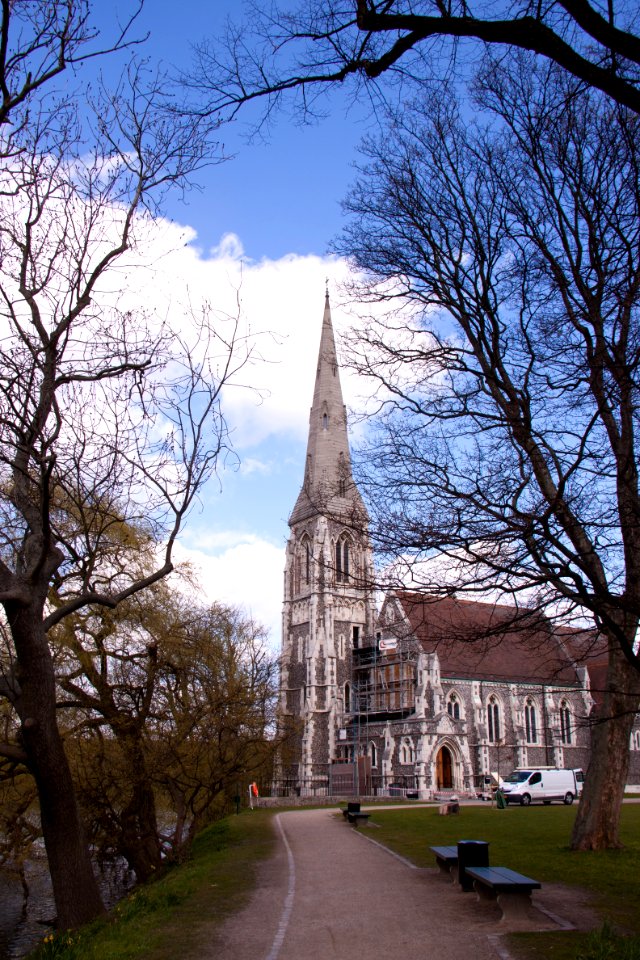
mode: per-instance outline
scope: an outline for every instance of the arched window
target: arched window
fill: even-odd
[[[349,568],[350,560],[349,539],[345,534],[336,542],[335,555],[335,569],[337,582],[347,582],[349,579]]]
[[[345,460],[344,452],[340,452],[338,458],[338,494],[341,498],[346,496],[346,480],[350,471]]]
[[[570,711],[566,701],[562,701],[560,705],[560,716],[561,738],[563,744],[572,744],[572,728]]]
[[[303,543],[303,548],[304,554],[303,558],[304,568],[304,579],[307,584],[310,582],[311,576],[311,548],[309,540],[306,537]]]
[[[412,741],[406,737],[403,741],[400,752],[400,762],[403,764],[410,764],[414,762],[414,749]]]
[[[500,729],[500,714],[499,705],[496,697],[492,695],[489,700],[487,707],[488,738],[490,742],[498,742],[501,736]]]
[[[309,584],[311,579],[311,571],[312,551],[310,539],[305,534],[296,548],[293,569],[293,592],[297,594],[304,589],[304,586]]]
[[[351,712],[351,686],[349,682],[346,682],[344,688],[344,708],[346,713]]]
[[[456,693],[452,692],[448,698],[447,707],[447,711],[450,716],[454,719],[460,719],[460,703]]]
[[[291,587],[292,593],[299,593],[300,589],[301,571],[301,560],[299,552],[296,552],[291,571]]]
[[[369,745],[369,753],[371,760],[371,767],[377,767],[377,749],[375,744],[372,740]]]
[[[537,743],[537,729],[536,710],[532,699],[528,698],[525,704],[525,729],[526,741],[529,743]]]
[[[328,417],[327,413],[324,413],[322,419],[322,424],[323,430],[327,430],[328,428]]]

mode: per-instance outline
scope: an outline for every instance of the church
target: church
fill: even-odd
[[[328,292],[325,301],[302,487],[289,519],[290,535],[286,550],[278,718],[285,741],[277,777],[280,795],[317,797],[359,795],[428,799],[450,795],[483,796],[515,767],[540,766],[587,769],[589,756],[589,718],[604,670],[603,656],[592,649],[589,633],[557,625],[539,613],[511,606],[401,590],[390,591],[376,611],[373,553],[368,534],[368,512],[353,479],[347,425]],[[640,730],[632,737],[631,777],[640,782]]]

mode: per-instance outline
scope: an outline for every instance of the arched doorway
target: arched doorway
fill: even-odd
[[[445,745],[438,752],[436,760],[436,781],[437,789],[449,789],[453,788],[453,766],[451,752]]]

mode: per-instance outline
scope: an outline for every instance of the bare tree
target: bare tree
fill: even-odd
[[[544,5],[526,0],[507,6],[492,0],[445,2],[438,0],[325,0],[292,5],[249,4],[245,22],[229,24],[224,41],[204,43],[197,48],[198,75],[186,81],[201,90],[210,109],[236,112],[242,104],[264,97],[268,115],[291,92],[305,115],[314,112],[319,91],[354,79],[357,92],[364,83],[376,84],[380,77],[399,81],[441,79],[447,64],[468,60],[467,50],[457,58],[458,44],[465,39],[479,41],[480,49],[505,45],[533,52],[557,64],[585,85],[601,90],[618,103],[640,113],[640,42],[637,5],[628,0],[610,1],[604,9],[585,0],[558,0]]]
[[[132,64],[115,89],[105,90],[97,82],[85,100],[66,92],[57,97],[54,79],[68,64],[97,53],[85,3],[67,0],[53,4],[3,3],[2,66],[5,123],[0,130],[0,492],[0,597],[11,639],[10,663],[0,682],[0,693],[9,699],[20,720],[19,741],[0,745],[0,754],[25,765],[37,784],[44,836],[60,926],[78,926],[102,911],[56,715],[56,681],[47,633],[65,618],[92,603],[112,608],[171,572],[175,538],[201,487],[228,448],[220,392],[246,358],[234,320],[215,323],[210,311],[172,323],[126,310],[116,293],[123,280],[114,268],[128,251],[148,238],[154,210],[167,189],[180,189],[212,155],[215,124],[181,118],[167,106],[167,80]],[[154,569],[141,577],[117,564],[124,523],[136,527],[164,545]]]
[[[34,3],[29,0],[1,0],[2,18],[0,28],[0,89],[2,96],[0,107],[0,124],[12,124],[12,134],[4,130],[3,145],[5,149],[12,135],[23,130],[28,121],[30,108],[38,94],[45,93],[65,73],[91,60],[135,46],[143,40],[133,36],[133,26],[142,7],[141,1],[134,5],[131,13],[123,23],[114,25],[113,38],[103,43],[98,30],[91,24],[89,0],[52,0],[46,4]]]
[[[385,319],[371,322],[352,343],[352,362],[381,385],[378,428],[365,453],[365,478],[379,543],[392,556],[400,551],[417,559],[439,552],[456,561],[458,582],[470,590],[528,591],[524,604],[589,617],[608,648],[608,671],[601,710],[592,728],[592,759],[573,837],[574,848],[615,846],[629,756],[629,736],[639,703],[640,676],[636,637],[640,608],[640,491],[638,485],[638,372],[640,337],[640,148],[638,117],[593,93],[580,93],[555,66],[539,71],[524,54],[519,63],[491,64],[477,82],[475,103],[487,125],[460,116],[455,100],[422,102],[391,122],[386,136],[366,144],[366,161],[345,207],[353,218],[338,247],[366,277],[355,293],[399,308]]]

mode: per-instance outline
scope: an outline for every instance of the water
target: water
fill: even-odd
[[[56,913],[46,859],[29,861],[24,867],[29,889],[29,896],[25,906],[22,885],[16,872],[0,867],[0,960],[18,960],[28,954],[53,928],[53,923]],[[96,871],[105,905],[110,908],[134,886],[134,877],[121,862]]]
[[[15,960],[26,955],[52,928],[52,923],[55,913],[50,881],[46,867],[46,862],[31,861],[25,865],[25,874],[29,888],[29,897],[25,904],[22,885],[16,873],[5,868],[0,869],[0,960]]]

